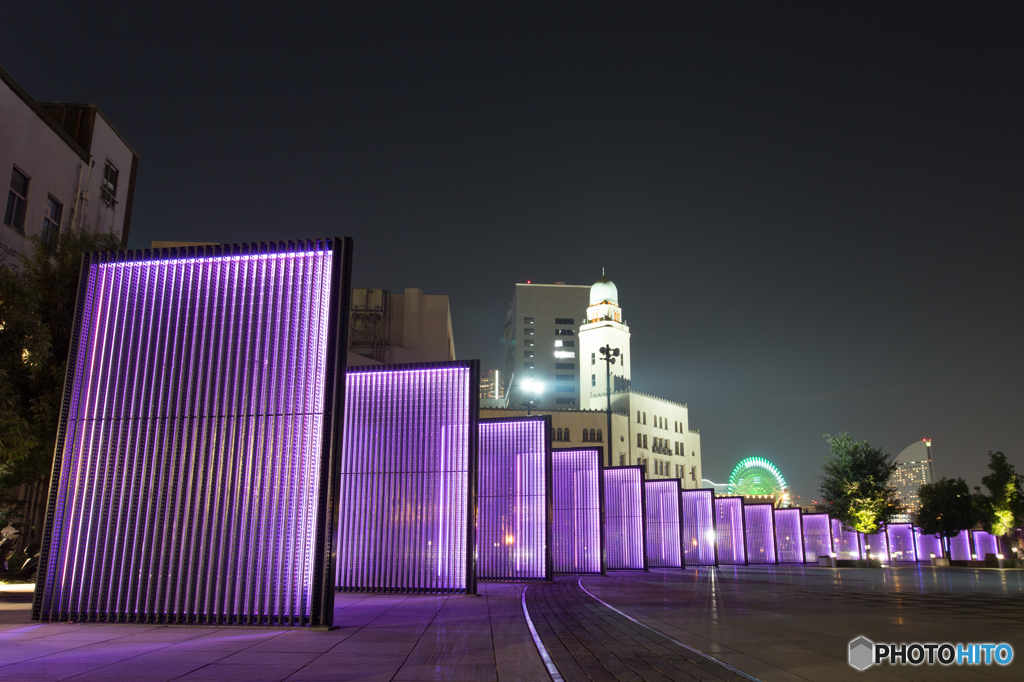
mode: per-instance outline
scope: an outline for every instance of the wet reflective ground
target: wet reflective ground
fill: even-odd
[[[889,569],[830,569],[795,566],[655,570],[648,573],[613,573],[607,578],[585,577],[582,584],[594,595],[673,638],[711,654],[745,672],[765,680],[949,680],[1024,679],[1024,570],[977,570],[912,567]],[[862,635],[875,642],[1007,642],[1015,648],[1016,661],[1008,666],[880,666],[861,673],[847,665],[848,641]]]

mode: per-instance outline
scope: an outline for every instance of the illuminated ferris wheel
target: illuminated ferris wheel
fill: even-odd
[[[739,462],[730,475],[728,482],[729,495],[734,495],[755,498],[770,498],[781,501],[788,498],[788,486],[779,469],[770,461],[762,457],[747,457]]]

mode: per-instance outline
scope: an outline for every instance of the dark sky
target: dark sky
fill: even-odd
[[[0,28],[0,62],[36,99],[95,102],[141,155],[130,243],[136,249],[155,239],[237,242],[347,234],[356,239],[355,285],[450,294],[458,355],[499,367],[503,318],[516,281],[590,283],[607,267],[632,330],[635,388],[690,404],[691,427],[701,429],[705,476],[721,482],[740,458],[756,453],[776,461],[798,494],[815,495],[825,432],[847,431],[895,453],[923,436],[933,438],[937,473],[979,483],[989,450],[1002,450],[1024,471],[1024,279],[1024,6],[1020,2],[884,4],[694,3],[640,11],[633,2],[599,10],[588,4],[524,4],[340,3],[326,11],[286,2],[274,13],[244,3],[222,10],[185,3],[80,3],[64,11],[48,3],[6,3]]]

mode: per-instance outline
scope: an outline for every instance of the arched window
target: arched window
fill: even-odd
[[[597,429],[596,434],[596,441],[599,442],[603,442],[602,430],[601,429]]]
[[[641,423],[641,413],[638,409],[637,414],[637,423]]]
[[[640,448],[642,447],[642,435],[638,433],[637,436],[637,447]]]
[[[645,433],[643,436],[643,441],[644,445],[642,446],[646,449],[648,447],[647,444],[647,436]]]
[[[564,439],[565,441],[569,441],[571,440],[570,433],[570,429],[565,427],[564,432]]]
[[[590,437],[590,441],[592,442],[596,442],[596,437],[594,428],[589,430]]]
[[[587,429],[583,429],[583,440],[584,442],[588,442],[588,433]]]
[[[555,440],[558,441],[562,441],[563,439],[563,433],[562,428],[558,428],[556,432],[556,436]]]

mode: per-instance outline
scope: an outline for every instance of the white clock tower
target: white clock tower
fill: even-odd
[[[632,359],[629,346],[630,340],[629,328],[623,323],[622,311],[618,304],[617,289],[614,283],[605,278],[602,268],[602,278],[591,287],[586,319],[579,331],[580,391],[580,408],[605,410],[606,404],[606,364],[599,349],[605,346],[619,350],[619,354],[611,368],[612,392],[630,390],[630,370]]]

